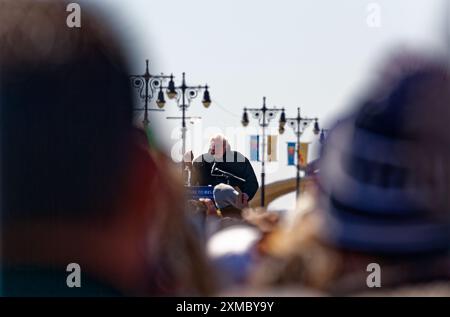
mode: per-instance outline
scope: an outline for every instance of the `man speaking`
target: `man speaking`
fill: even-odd
[[[210,145],[208,153],[203,154],[196,158],[193,163],[192,180],[192,185],[205,186],[210,185],[215,186],[221,183],[225,183],[239,188],[243,195],[243,199],[245,202],[249,201],[253,198],[259,187],[257,179],[252,166],[248,159],[242,154],[236,151],[232,151],[228,142],[222,135],[216,135],[210,139]]]

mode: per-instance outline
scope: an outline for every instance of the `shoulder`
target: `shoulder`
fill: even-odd
[[[193,164],[210,163],[214,160],[211,154],[207,153],[205,153],[200,155],[193,160]]]
[[[234,157],[235,157],[239,160],[237,161],[247,161],[247,158],[241,153],[237,151],[230,151]]]
[[[202,154],[196,157],[193,161],[193,163],[200,163],[204,161],[204,155],[206,155],[206,153],[204,154]]]
[[[239,156],[244,156],[241,152],[237,151],[232,151],[230,152],[234,153]]]

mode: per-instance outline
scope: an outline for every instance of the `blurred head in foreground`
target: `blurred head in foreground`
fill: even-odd
[[[329,135],[321,159],[319,177],[319,191],[309,206],[310,212],[305,214],[292,226],[273,234],[263,247],[275,260],[261,270],[258,277],[270,284],[285,284],[294,283],[339,294],[351,292],[369,291],[367,279],[371,271],[366,271],[370,263],[380,264],[383,290],[415,283],[423,283],[450,279],[449,250],[450,242],[450,137],[447,128],[450,117],[450,74],[446,65],[437,60],[415,55],[403,55],[394,59],[395,63],[389,63],[379,86],[365,100],[353,116],[339,122]]]
[[[57,1],[11,1],[0,3],[0,70],[2,217],[2,288],[5,295],[110,295],[115,292],[131,295],[193,293],[205,293],[208,288],[202,264],[202,255],[185,222],[182,205],[173,198],[179,195],[179,180],[171,174],[171,168],[165,158],[154,149],[150,151],[144,134],[132,127],[132,101],[124,52],[109,29],[88,13],[88,8],[82,7],[82,28],[69,28],[66,24],[66,5]],[[77,262],[81,268],[81,288],[68,288],[66,284],[66,265]],[[177,248],[175,260],[173,248]]]

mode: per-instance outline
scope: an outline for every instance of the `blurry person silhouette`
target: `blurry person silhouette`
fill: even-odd
[[[187,221],[183,206],[182,183],[166,157],[154,146],[150,149],[144,132],[135,129],[132,124],[132,100],[124,51],[108,27],[89,13],[89,7],[83,7],[81,29],[66,28],[66,4],[56,1],[6,1],[1,2],[0,26],[1,187],[1,294],[8,296],[103,296],[126,295],[186,295],[209,294],[212,288],[206,257]],[[80,287],[69,288],[66,280],[71,272],[65,270],[71,262],[80,266]]]
[[[445,62],[439,58],[423,54],[402,52],[390,59],[381,74],[381,80],[361,103],[356,113],[339,122],[329,135],[319,162],[318,190],[303,196],[308,202],[300,200],[301,212],[290,224],[278,228],[259,247],[267,258],[252,277],[257,286],[300,286],[336,295],[353,294],[450,295],[450,197],[450,135],[446,129],[450,120],[450,73]],[[369,277],[373,269],[367,270],[372,262],[379,265],[379,281],[381,288],[369,288],[368,279],[376,283],[376,276]]]
[[[231,150],[230,144],[223,135],[218,134],[211,137],[209,151],[197,157],[193,162],[192,185],[209,186],[207,185],[215,186],[221,183],[228,183],[224,177],[216,176],[221,173],[213,172],[211,168],[216,167],[224,171],[232,174],[245,180],[245,183],[232,177],[229,178],[229,184],[233,187],[238,187],[242,193],[244,205],[253,198],[258,189],[258,182],[252,166],[249,160],[239,152]]]
[[[229,185],[221,183],[215,186],[213,192],[214,200],[217,207],[219,211],[222,216],[230,217],[240,219],[242,218],[242,210],[248,206],[248,202],[246,197],[243,197],[244,194],[240,192],[238,187],[236,189]]]

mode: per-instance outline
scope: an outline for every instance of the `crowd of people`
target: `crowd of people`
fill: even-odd
[[[445,59],[420,53],[403,53],[391,56],[381,69],[379,79],[349,115],[338,122],[330,131],[320,154],[317,177],[302,193],[296,207],[283,216],[263,209],[247,208],[259,186],[248,159],[231,149],[223,136],[213,136],[209,152],[196,159],[187,155],[193,171],[191,182],[197,185],[214,183],[213,199],[186,200],[183,180],[176,165],[133,124],[133,101],[129,83],[126,50],[107,25],[84,11],[82,29],[65,28],[66,6],[58,1],[4,0],[0,12],[0,47],[1,215],[0,294],[7,296],[150,296],[277,295],[310,296],[378,294],[419,295],[450,295],[450,134],[445,130],[450,117],[450,69]],[[240,165],[228,165],[226,161],[216,165],[246,178],[246,183],[231,180],[228,185],[209,177],[214,163],[208,157],[225,158],[228,152]],[[67,287],[67,266],[77,262],[82,272],[82,287]],[[381,268],[381,287],[368,287],[368,265],[375,263]]]

